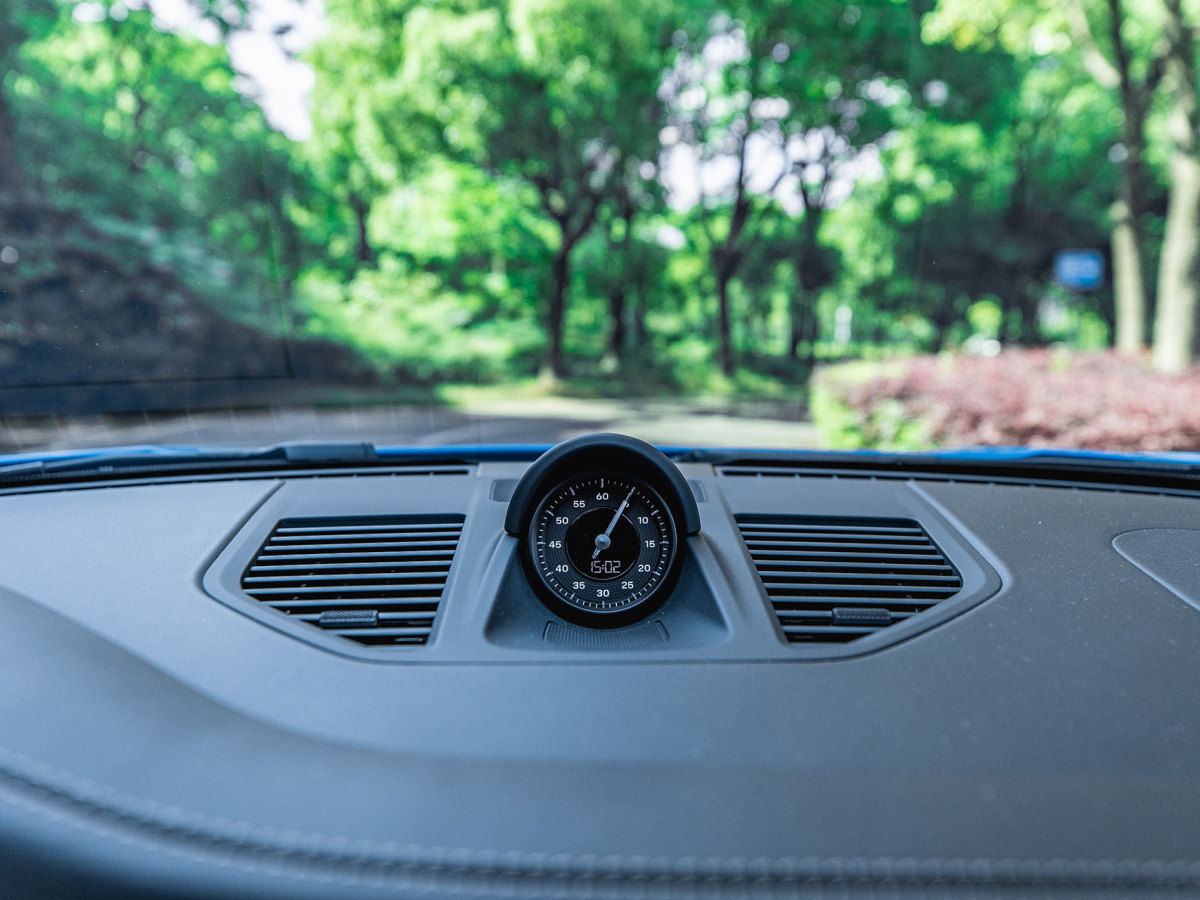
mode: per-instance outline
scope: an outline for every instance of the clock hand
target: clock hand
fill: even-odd
[[[629,493],[622,502],[616,511],[606,530],[601,534],[596,536],[595,543],[596,548],[591,559],[596,559],[602,551],[607,549],[611,544],[611,534],[633,494],[635,489],[632,487]]]

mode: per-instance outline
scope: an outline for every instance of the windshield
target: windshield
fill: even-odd
[[[378,0],[6,0],[0,48],[0,453],[138,444],[256,446],[295,440],[370,440],[382,445],[538,444],[609,429],[671,446],[921,449],[1011,445],[1150,452],[1200,449],[1200,377],[1193,365],[1200,224],[1200,105],[1195,33],[1200,11],[1182,0],[739,2],[588,0]]]

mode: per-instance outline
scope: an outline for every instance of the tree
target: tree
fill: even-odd
[[[195,2],[208,39],[168,30],[148,8],[106,2],[82,4],[10,0],[0,34],[0,168],[0,231],[12,249],[0,270],[0,299],[7,324],[2,380],[15,385],[75,383],[57,400],[72,404],[106,391],[107,402],[154,403],[163,380],[287,374],[287,357],[279,341],[280,306],[304,253],[289,214],[298,189],[287,140],[270,128],[257,104],[236,89],[236,77],[221,39],[246,20],[241,2]],[[224,396],[207,381],[175,392],[171,403]]]
[[[289,141],[270,127],[257,104],[234,89],[235,75],[224,45],[161,30],[149,10],[115,9],[95,22],[77,21],[65,13],[54,28],[23,50],[22,63],[27,81],[19,99],[23,148],[40,164],[32,168],[36,192],[42,200],[85,215],[93,226],[120,231],[152,228],[151,252],[212,298],[227,313],[277,325],[276,314],[264,300],[285,295],[300,263],[299,236],[288,212],[304,182],[293,166]],[[237,290],[229,290],[229,267],[237,272]],[[195,246],[203,244],[208,252],[196,255]]]
[[[548,346],[544,369],[553,378],[566,374],[563,334],[573,275],[573,254],[582,239],[590,233],[618,175],[652,157],[659,125],[657,92],[664,48],[670,31],[663,8],[625,0],[618,2],[550,0],[517,0],[464,7],[455,3],[428,4],[417,9],[397,3],[389,38],[395,49],[366,76],[377,85],[369,96],[371,120],[388,125],[381,144],[394,144],[415,134],[425,140],[425,154],[440,154],[481,167],[497,178],[517,179],[533,187],[541,210],[553,230],[544,301]]]
[[[1180,0],[1163,0],[1166,11],[1163,84],[1169,96],[1167,126],[1170,145],[1170,197],[1160,265],[1153,362],[1158,371],[1173,374],[1183,372],[1192,360],[1196,337],[1197,265],[1200,260],[1200,158],[1197,137],[1200,120],[1194,28],[1188,22]]]
[[[1038,320],[1039,305],[1048,292],[1053,250],[1063,246],[1091,246],[1105,239],[1104,213],[1114,191],[1117,174],[1105,154],[1095,152],[1117,138],[1110,95],[1098,86],[1078,82],[1077,73],[1048,59],[1031,64],[996,48],[985,51],[960,51],[911,99],[906,126],[893,131],[879,157],[879,176],[862,180],[846,203],[828,213],[830,238],[840,248],[843,268],[836,290],[843,303],[858,303],[863,313],[877,312],[897,329],[936,349],[956,348],[965,333],[967,310],[978,300],[993,302],[1002,317],[996,337],[1004,343],[1036,343],[1042,340]],[[1106,313],[1104,292],[1075,302],[1097,305],[1095,311]]]
[[[665,85],[674,141],[667,151],[690,159],[699,185],[691,188],[712,268],[717,304],[718,353],[722,372],[731,376],[735,367],[731,328],[730,283],[737,277],[772,208],[781,203],[799,219],[792,248],[798,293],[793,302],[791,353],[797,353],[804,319],[818,292],[833,282],[833,255],[820,245],[820,219],[836,192],[853,182],[847,171],[862,150],[880,140],[893,125],[889,109],[898,93],[891,83],[907,75],[911,58],[910,21],[904,7],[882,0],[848,7],[835,17],[826,8],[775,1],[699,11]],[[688,203],[677,190],[676,203]]]
[[[625,357],[630,341],[630,293],[641,290],[644,273],[639,268],[642,246],[635,236],[640,213],[652,209],[652,195],[638,171],[636,160],[626,160],[623,172],[616,173],[609,188],[606,209],[602,212],[605,252],[601,264],[593,267],[595,278],[601,282],[600,288],[608,303],[609,325],[606,345],[605,368],[616,369]],[[637,337],[638,327],[632,330]],[[633,308],[642,309],[642,303]]]
[[[9,97],[12,78],[18,70],[21,47],[33,38],[48,31],[62,11],[50,0],[6,0],[5,27],[0,30],[0,202],[14,202],[25,195],[27,178],[18,148],[20,144],[16,131],[17,124]]]
[[[398,95],[410,86],[405,79],[405,30],[419,4],[410,0],[383,0],[368,5],[347,0],[329,0],[326,33],[307,55],[316,72],[312,109],[313,133],[303,148],[319,184],[310,225],[316,239],[327,248],[325,261],[339,269],[348,281],[360,267],[370,267],[376,263],[376,249],[371,242],[369,222],[373,207],[397,182],[415,179],[440,139],[440,124],[419,105],[399,106]]]
[[[1122,133],[1119,151],[1121,181],[1110,211],[1117,317],[1117,347],[1125,352],[1138,353],[1144,345],[1146,240],[1148,123],[1154,95],[1162,88],[1167,96],[1170,155],[1169,210],[1157,281],[1153,362],[1161,372],[1179,372],[1190,362],[1196,330],[1195,272],[1200,255],[1200,159],[1197,154],[1195,30],[1179,0],[1074,0],[1062,4],[1046,0],[1006,0],[1002,3],[980,3],[976,0],[940,0],[938,10],[927,22],[927,37],[952,37],[959,47],[997,40],[1013,52],[1037,56],[1039,44],[1059,50],[1074,46],[1073,62],[1082,77],[1114,93],[1122,113]]]

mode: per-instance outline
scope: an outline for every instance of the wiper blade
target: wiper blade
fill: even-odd
[[[286,442],[263,448],[251,449],[138,446],[41,456],[12,458],[7,464],[0,459],[0,484],[35,481],[67,477],[112,476],[169,472],[303,467],[317,465],[358,464],[379,461],[375,446],[368,442]]]

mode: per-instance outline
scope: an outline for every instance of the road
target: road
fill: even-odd
[[[244,410],[209,410],[170,414],[59,416],[0,419],[0,448],[7,452],[57,450],[137,444],[259,447],[287,440],[370,441],[380,446],[474,445],[491,443],[550,444],[581,433],[614,430],[662,445],[777,448],[821,448],[821,438],[812,423],[788,418],[786,412],[771,408],[730,410],[719,405],[695,402],[585,400],[570,398],[544,397],[489,403],[485,406],[460,408],[364,405],[333,408],[298,406]]]

